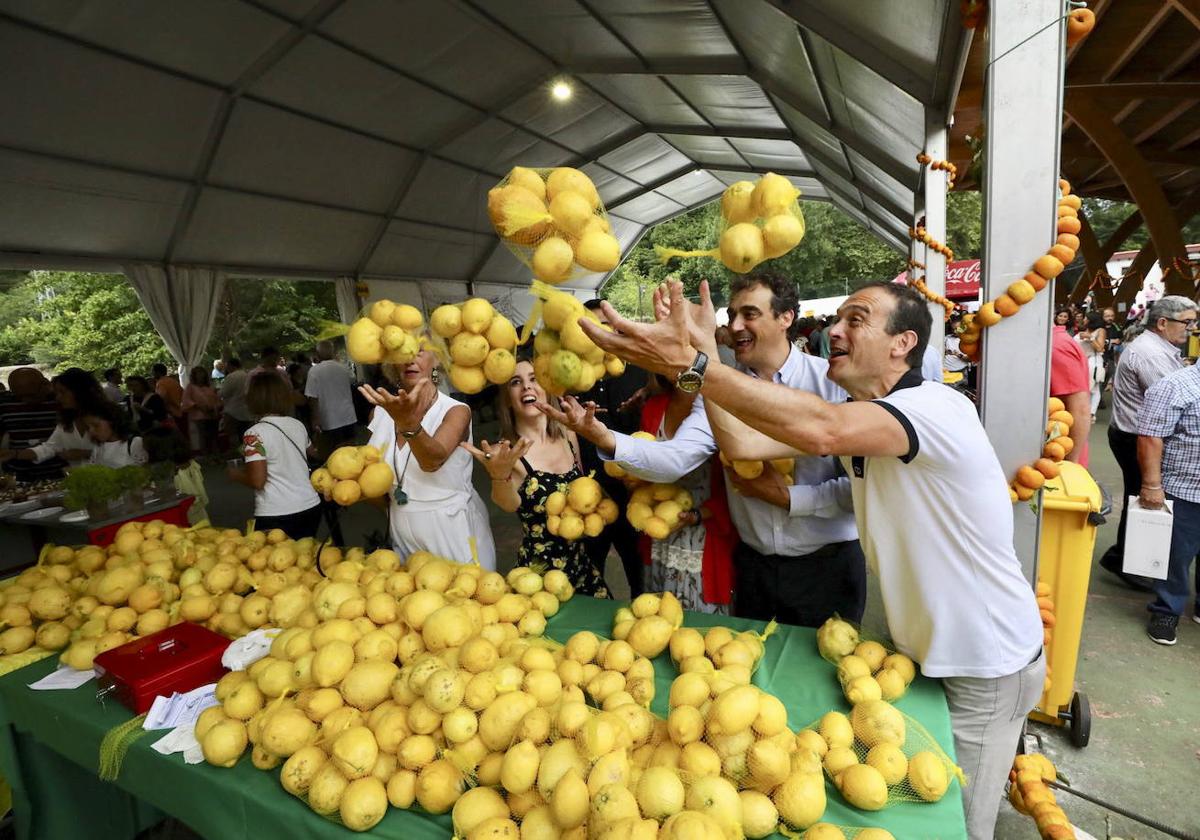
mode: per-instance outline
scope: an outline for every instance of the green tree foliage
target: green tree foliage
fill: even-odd
[[[874,280],[890,279],[905,268],[907,257],[892,249],[831,203],[805,200],[801,205],[806,223],[806,236],[799,246],[787,255],[763,263],[760,270],[780,272],[796,279],[802,299],[842,295]],[[719,202],[713,202],[652,228],[622,263],[604,289],[603,295],[622,313],[635,317],[649,318],[653,288],[669,277],[680,279],[688,293],[694,293],[701,279],[709,279],[715,294],[723,301],[733,275],[716,258],[677,258],[664,265],[655,253],[654,245],[690,250],[715,248],[720,224]],[[980,225],[981,203],[979,193],[954,193],[949,196],[947,216],[950,243],[959,259],[978,258],[981,244]]]
[[[1098,241],[1103,244],[1109,237],[1129,216],[1137,208],[1131,203],[1094,198],[1082,198],[1082,209]],[[1116,250],[1139,250],[1149,242],[1149,233],[1144,224],[1140,224],[1123,242],[1116,244]],[[1194,244],[1200,242],[1200,213],[1189,220],[1178,220],[1185,222],[1182,229],[1185,244]]]
[[[122,275],[36,271],[0,287],[0,365],[43,364],[57,371],[73,365],[96,372],[117,365],[128,374],[148,372],[155,362],[173,363],[170,355],[129,283]],[[337,319],[334,284],[317,281],[259,280],[240,279],[226,284],[207,354],[212,359],[230,352],[256,354],[263,345],[272,344],[287,353],[309,350],[324,321]]]

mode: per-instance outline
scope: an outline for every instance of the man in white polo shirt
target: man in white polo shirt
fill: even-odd
[[[305,385],[305,395],[308,399],[317,439],[318,456],[324,460],[340,445],[353,442],[357,419],[353,401],[353,379],[347,366],[335,360],[333,346],[330,341],[320,341],[316,347],[316,354],[319,361],[309,372]]]
[[[921,380],[920,367],[931,324],[928,306],[915,291],[895,284],[871,284],[847,298],[830,330],[829,377],[851,395],[851,401],[833,404],[812,393],[753,378],[722,365],[710,365],[714,314],[705,284],[699,307],[684,302],[680,285],[672,284],[669,316],[654,324],[636,324],[608,312],[615,334],[583,327],[602,348],[643,367],[675,378],[681,388],[702,388],[711,425],[722,450],[737,459],[771,459],[801,452],[839,457],[850,475],[859,536],[870,567],[878,574],[890,632],[898,649],[919,662],[925,675],[942,678],[951,715],[957,759],[971,783],[962,790],[969,835],[974,840],[992,838],[999,803],[1024,720],[1039,698],[1045,677],[1041,623],[1033,591],[1024,577],[1012,544],[1013,517],[1005,477],[970,401],[943,384]]]

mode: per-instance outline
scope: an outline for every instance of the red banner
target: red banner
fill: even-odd
[[[957,261],[949,263],[946,269],[946,290],[945,295],[948,299],[956,301],[977,300],[981,286],[980,261],[976,259]],[[908,277],[907,272],[902,272],[893,281],[900,283],[906,283]]]

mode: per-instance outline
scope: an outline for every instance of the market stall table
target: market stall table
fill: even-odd
[[[277,771],[261,771],[253,767],[248,751],[233,769],[185,764],[181,755],[162,756],[149,745],[164,733],[149,733],[129,748],[116,783],[106,784],[96,777],[100,743],[106,732],[131,718],[127,709],[112,702],[102,705],[95,699],[95,681],[73,691],[32,691],[26,686],[56,668],[57,657],[51,657],[0,679],[0,771],[12,784],[18,840],[128,838],[170,815],[206,837],[259,837],[320,838],[357,836],[339,825],[316,814],[280,786]],[[848,711],[831,665],[820,658],[811,629],[782,626],[767,641],[765,654],[753,681],[785,702],[793,730],[809,724],[831,709]],[[870,814],[848,807],[829,783],[825,821],[848,826],[881,826],[903,840],[966,838],[965,824],[957,783],[939,803],[899,803]],[[919,677],[896,706],[924,725],[952,758],[953,746],[948,712],[940,682]],[[561,642],[584,628],[607,637],[613,613],[620,603],[576,596],[549,621],[547,635]],[[391,809],[367,837],[443,840],[452,835],[449,817]],[[651,710],[665,716],[669,686],[676,673],[666,652],[655,661],[657,693]],[[688,612],[684,624],[701,628],[716,625],[761,631],[764,623]]]

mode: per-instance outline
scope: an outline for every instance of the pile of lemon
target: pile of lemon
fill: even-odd
[[[362,499],[380,498],[390,491],[396,479],[391,467],[381,460],[381,453],[376,447],[369,445],[339,447],[331,454],[324,466],[314,471],[310,478],[313,488],[325,498],[330,499],[342,506],[352,505]]]
[[[420,351],[424,319],[419,309],[407,304],[398,304],[390,300],[383,299],[373,303],[367,311],[366,315],[357,319],[351,326],[346,336],[347,350],[354,361],[361,364],[406,364],[412,361]]]

